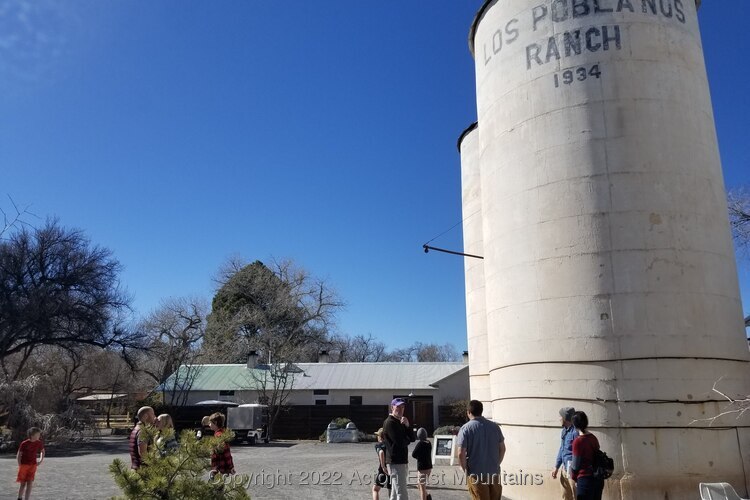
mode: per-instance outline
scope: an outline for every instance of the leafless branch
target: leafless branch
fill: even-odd
[[[29,211],[30,205],[20,208],[9,194],[8,198],[13,208],[13,214],[10,215],[0,207],[0,214],[2,215],[3,221],[2,227],[0,227],[0,239],[1,241],[5,232],[20,225],[30,226],[30,224],[24,220],[24,216],[30,216],[37,217],[36,215]]]
[[[740,188],[728,192],[728,204],[730,223],[734,237],[738,247],[747,247],[750,243],[750,194],[746,189]]]
[[[690,422],[690,425],[700,422],[708,422],[710,427],[719,419],[728,415],[735,415],[738,420],[750,409],[750,396],[738,399],[729,396],[717,388],[717,385],[721,382],[724,377],[723,376],[713,384],[712,391],[718,394],[725,399],[728,403],[727,407],[720,413],[712,417],[703,419],[696,419]]]

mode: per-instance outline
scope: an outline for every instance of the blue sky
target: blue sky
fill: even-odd
[[[133,295],[137,313],[146,313],[168,296],[213,296],[212,274],[229,255],[240,254],[249,259],[290,258],[331,283],[348,305],[339,316],[339,330],[348,334],[371,333],[397,348],[415,341],[449,343],[466,348],[462,259],[421,251],[421,244],[461,220],[459,160],[455,145],[459,133],[476,118],[473,62],[467,48],[467,32],[480,0],[360,2],[344,1],[90,1],[8,0],[0,6],[0,195],[8,195],[40,216],[57,215],[63,224],[83,228],[94,242],[110,248],[125,267],[121,280]],[[705,1],[699,15],[727,186],[749,183],[750,148],[747,141],[750,75],[746,60],[745,20],[750,17],[750,3],[745,0]],[[438,247],[461,248],[460,226],[434,242]],[[750,312],[750,268],[740,266],[746,310]]]

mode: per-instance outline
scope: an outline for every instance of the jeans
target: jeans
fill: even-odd
[[[601,500],[604,484],[604,480],[595,478],[592,476],[579,476],[576,485],[577,493],[576,500]]]

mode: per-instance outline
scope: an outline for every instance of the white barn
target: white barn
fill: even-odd
[[[405,397],[408,401],[407,414],[415,424],[431,431],[440,424],[440,409],[454,401],[469,399],[469,381],[468,364],[464,362],[384,362],[338,363],[319,362],[315,363],[297,363],[293,365],[289,396],[286,404],[292,407],[308,407],[310,416],[327,414],[345,408],[356,413],[371,411],[383,413],[394,397]],[[261,402],[262,392],[258,390],[263,380],[268,379],[268,368],[252,359],[246,364],[206,364],[183,367],[158,388],[166,402],[173,400],[173,392],[186,405],[208,400],[230,401],[241,404]],[[187,380],[177,380],[178,375]]]

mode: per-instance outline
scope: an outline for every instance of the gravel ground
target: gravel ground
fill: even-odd
[[[287,441],[255,446],[234,446],[232,450],[238,474],[246,474],[245,483],[252,499],[306,500],[369,499],[373,473],[377,462],[372,443],[346,444],[327,444],[310,441]],[[127,436],[112,436],[101,438],[78,448],[68,449],[49,449],[47,457],[37,473],[32,498],[56,500],[69,499],[100,499],[109,498],[119,493],[108,471],[108,466],[116,456],[129,463]],[[461,482],[464,478],[458,467],[438,466],[433,471],[431,491],[433,498],[448,500],[469,499],[468,494]],[[17,486],[15,479],[17,468],[14,455],[0,455],[0,480],[3,486],[0,498],[16,498]],[[411,486],[409,493],[411,500],[418,499],[417,487]],[[386,491],[381,491],[380,499],[386,499]]]

